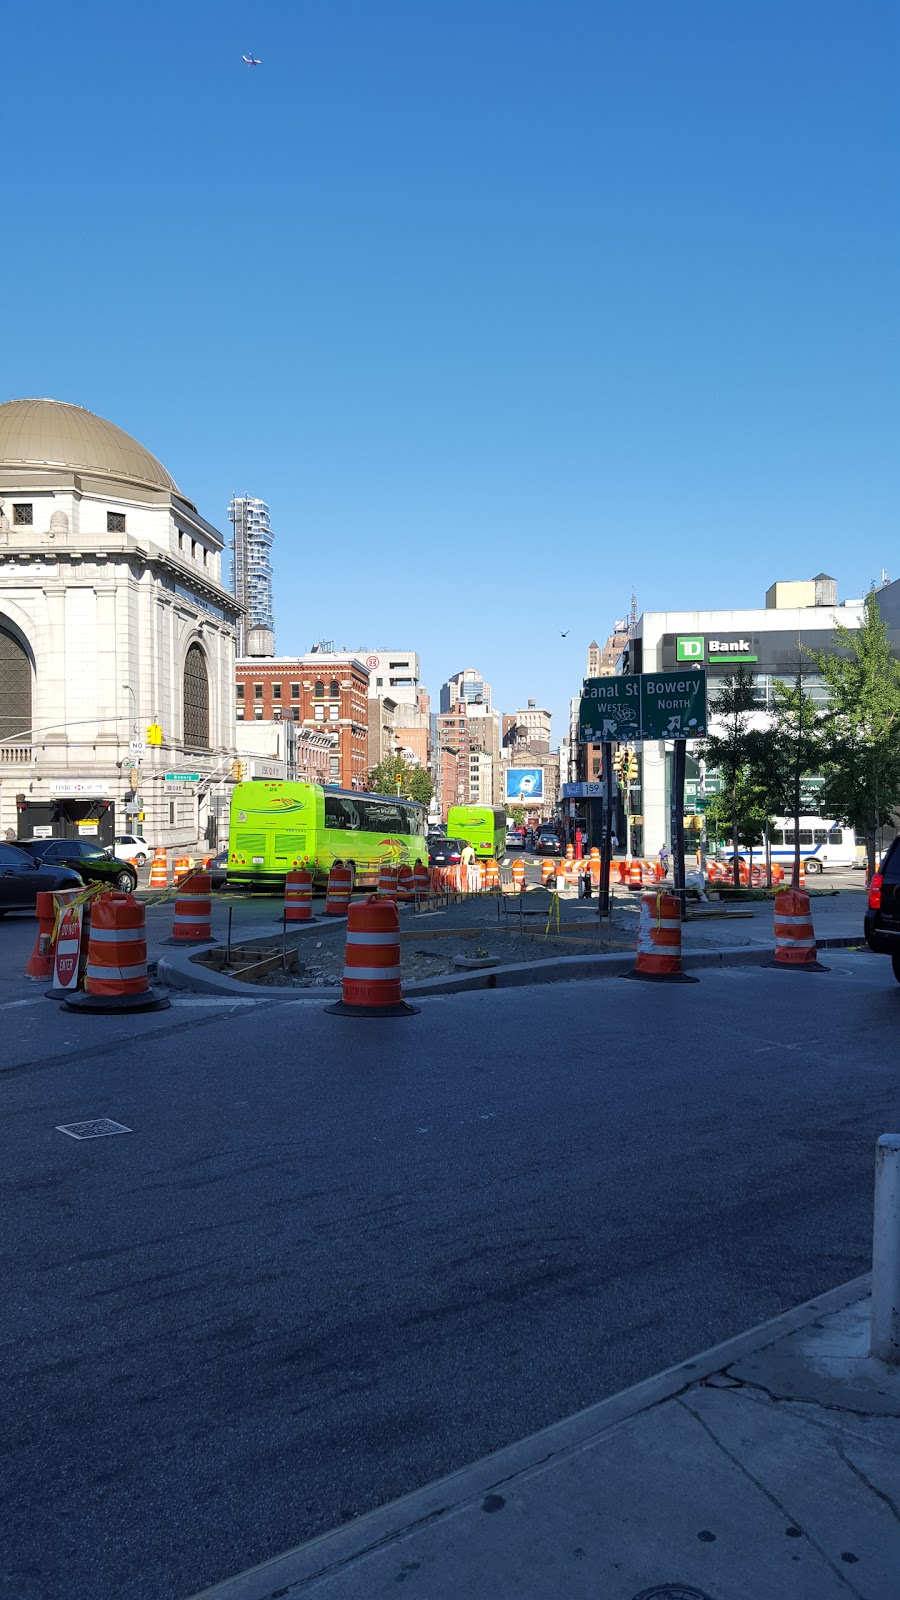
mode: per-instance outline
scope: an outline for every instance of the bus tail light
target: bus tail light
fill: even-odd
[[[882,873],[875,873],[872,878],[869,888],[868,903],[868,909],[873,910],[879,910],[881,907],[881,896],[883,877]]]

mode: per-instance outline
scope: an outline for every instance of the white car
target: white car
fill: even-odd
[[[132,863],[138,866],[143,866],[148,858],[152,855],[152,851],[144,839],[138,835],[116,835],[114,851],[112,853],[119,859]]]

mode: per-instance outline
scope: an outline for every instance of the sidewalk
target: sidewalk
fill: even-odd
[[[204,1600],[292,1600],[306,1594],[321,1600],[386,1600],[401,1588],[405,1600],[697,1600],[897,1600],[900,1595],[900,1373],[870,1359],[868,1351],[868,1280],[863,1277],[355,1522],[204,1592]]]

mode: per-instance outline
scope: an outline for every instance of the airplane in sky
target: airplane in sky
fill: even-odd
[[[251,52],[251,55],[243,55],[242,60],[249,66],[254,67],[262,64],[260,59],[253,57]]]

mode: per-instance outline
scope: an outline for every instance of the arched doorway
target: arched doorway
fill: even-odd
[[[209,749],[209,685],[204,651],[197,643],[192,643],[188,650],[185,662],[183,684],[184,746],[204,749]]]

